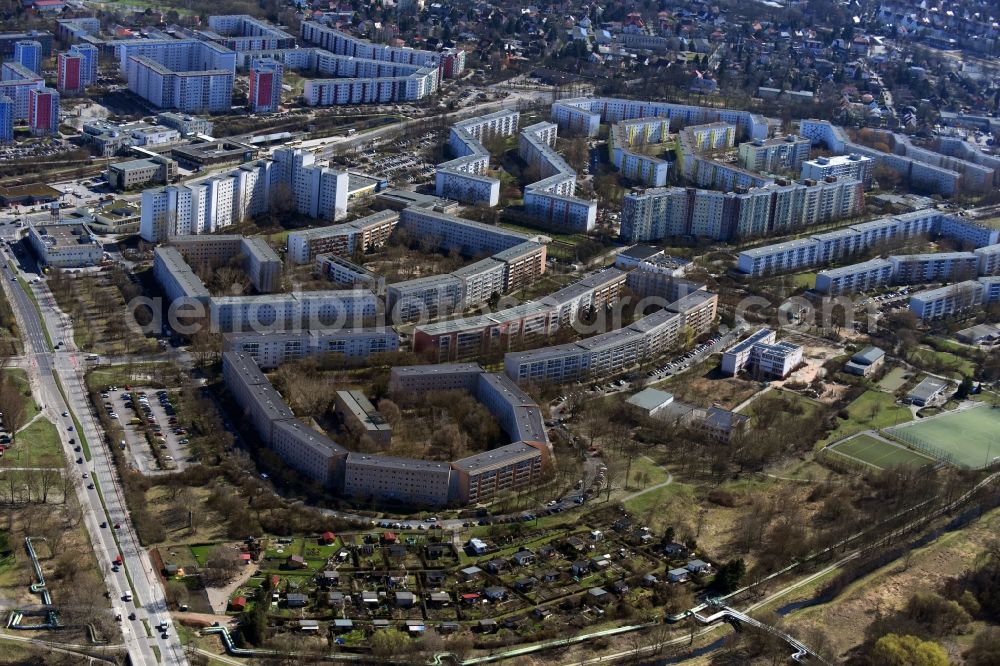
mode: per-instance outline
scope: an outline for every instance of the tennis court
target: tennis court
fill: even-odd
[[[879,469],[902,466],[913,467],[921,467],[935,462],[932,458],[895,443],[887,441],[865,434],[860,434],[833,445],[826,450],[830,453],[851,460],[865,463]]]
[[[913,447],[928,454],[971,469],[978,469],[990,464],[1000,456],[1000,409],[985,405],[969,409],[946,413],[942,415],[916,421],[911,424],[888,429],[887,433]]]

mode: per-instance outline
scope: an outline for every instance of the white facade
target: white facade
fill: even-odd
[[[519,113],[511,110],[502,110],[497,112],[459,122],[452,127],[449,136],[449,146],[455,158],[438,165],[436,175],[436,192],[437,196],[472,204],[482,204],[492,207],[499,203],[500,181],[485,175],[489,167],[489,153],[481,142],[485,137],[492,136],[509,137],[518,131]]]
[[[908,306],[909,311],[924,321],[939,319],[966,312],[979,307],[983,302],[987,284],[976,280],[968,280],[936,289],[926,290],[911,294]]]
[[[829,176],[859,180],[863,182],[866,188],[871,186],[874,161],[870,158],[855,154],[828,157],[819,157],[813,160],[803,162],[801,166],[801,177],[816,180],[822,180]]]
[[[652,117],[661,117],[687,125],[694,125],[720,121],[734,123],[742,133],[751,139],[767,138],[769,131],[768,119],[747,111],[658,102],[612,98],[578,98],[560,101],[552,105],[551,119],[562,128],[581,132],[595,137],[601,122],[614,123],[622,120]]]
[[[528,214],[538,219],[550,228],[581,233],[592,231],[596,223],[596,202],[575,197],[576,173],[554,149],[557,127],[554,123],[541,122],[523,129],[519,141],[519,155],[529,164],[538,168],[542,179],[524,186],[524,206]]]

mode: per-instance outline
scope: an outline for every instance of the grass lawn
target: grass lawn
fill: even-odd
[[[795,274],[790,277],[794,286],[798,288],[807,289],[812,289],[815,285],[816,272],[804,272]]]
[[[204,566],[210,553],[218,544],[209,543],[211,544],[198,544],[189,546],[191,552],[200,568]]]
[[[40,418],[25,428],[16,435],[13,448],[7,450],[3,457],[3,467],[20,467],[24,466],[39,467],[63,467],[65,463],[61,444],[56,426],[44,418]]]
[[[899,466],[918,467],[935,463],[932,459],[902,446],[865,434],[861,434],[839,443],[828,449],[832,454],[863,462],[880,469]]]
[[[659,507],[671,498],[676,497],[692,497],[695,491],[694,485],[675,482],[669,485],[646,492],[624,502],[623,506],[630,514],[643,516]]]
[[[951,374],[957,377],[971,377],[975,371],[975,364],[969,360],[946,351],[936,351],[928,349],[917,349],[909,355],[908,361],[919,367],[924,367],[930,365],[941,365],[942,374]]]
[[[974,469],[980,468],[1000,456],[1000,440],[996,437],[1000,429],[1000,410],[986,405],[957,412],[949,412],[937,417],[925,419],[912,424],[889,430],[892,436],[909,443],[924,444],[932,449],[936,449],[949,456],[954,463]]]
[[[18,368],[8,368],[4,370],[7,377],[10,378],[21,393],[26,398],[24,407],[25,409],[25,421],[31,420],[38,412],[38,406],[32,398],[30,385],[26,371]]]
[[[912,413],[907,407],[896,404],[893,395],[875,390],[868,390],[860,396],[847,407],[848,419],[837,419],[838,426],[823,440],[818,443],[820,447],[853,434],[866,430],[877,430],[907,422],[912,419]]]
[[[570,234],[563,234],[549,231],[539,228],[535,228],[513,224],[505,222],[500,222],[497,226],[529,235],[537,235],[541,234],[557,240],[575,245],[581,237]]]
[[[627,484],[628,491],[635,491],[664,482],[668,477],[668,473],[653,461],[643,456],[635,456],[632,462],[630,470],[630,477]],[[628,463],[624,463],[626,467]]]

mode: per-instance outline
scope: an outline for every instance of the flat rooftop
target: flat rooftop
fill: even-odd
[[[49,250],[61,250],[83,245],[93,245],[95,241],[89,229],[83,224],[71,223],[69,224],[32,224],[31,228],[42,240]]]
[[[536,448],[523,442],[516,442],[508,445],[499,447],[490,451],[473,455],[453,462],[451,467],[469,473],[476,473],[513,464],[539,456],[541,452]]]

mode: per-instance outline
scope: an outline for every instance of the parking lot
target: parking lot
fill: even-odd
[[[176,426],[176,413],[167,391],[144,387],[132,387],[131,393],[120,387],[102,393],[103,405],[112,419],[120,421],[125,433],[125,449],[139,471],[144,474],[154,474],[163,471],[183,471],[188,456],[186,431]],[[154,453],[152,446],[158,447]]]

